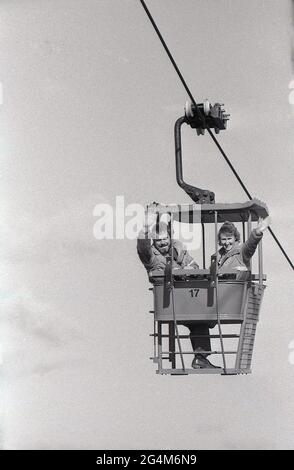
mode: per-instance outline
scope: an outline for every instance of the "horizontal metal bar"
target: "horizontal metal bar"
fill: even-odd
[[[223,368],[209,369],[210,368],[196,369],[188,369],[186,367],[184,372],[183,369],[165,369],[157,370],[156,373],[161,375],[165,374],[172,375],[178,375],[199,374],[212,374],[227,375],[231,375],[246,374],[251,373],[251,369],[242,369],[244,370],[230,368],[230,369],[227,368],[225,373]]]
[[[199,350],[199,352],[195,353],[194,351],[188,352],[182,352],[182,354],[194,354],[192,355],[199,354],[222,354],[222,351],[211,351]],[[163,354],[161,355],[166,354],[180,354],[180,352],[170,351],[165,351],[161,353]],[[224,351],[225,354],[237,354],[237,351]]]
[[[210,369],[206,368],[200,369],[188,369],[186,367],[184,372],[183,369],[161,369],[161,371],[156,371],[157,374],[162,374],[179,375],[198,374],[222,374],[223,370],[224,369]]]
[[[148,358],[154,362],[156,361],[156,363],[159,359],[158,357],[150,357]],[[170,359],[168,355],[167,357],[163,357],[160,359],[165,360],[169,360]]]
[[[173,269],[172,273],[174,278],[181,277],[188,278],[192,280],[197,277],[197,280],[206,280],[211,279],[211,273],[209,269],[189,269],[188,272],[185,268],[180,269],[176,268],[178,269]],[[216,276],[223,281],[227,281],[229,282],[234,281],[244,283],[249,281],[250,279],[254,281],[259,281],[259,274],[250,272],[251,271],[245,271],[249,274],[248,279],[241,280],[236,278],[238,273],[235,270],[223,268],[221,272]],[[151,278],[157,278],[164,277],[164,273],[161,271],[153,271]],[[228,275],[232,276],[231,280],[226,278],[222,279],[223,275],[228,276]],[[260,278],[264,281],[268,280],[265,274]]]
[[[208,337],[213,339],[214,338],[218,338],[221,336],[217,335],[179,335],[180,338],[201,338]],[[240,336],[241,335],[233,334],[223,334],[222,337],[225,338],[239,338]],[[162,334],[161,337],[163,338],[167,338],[170,336],[167,334]],[[149,336],[154,337],[152,336],[158,337],[158,336],[157,332],[156,334],[149,334]]]

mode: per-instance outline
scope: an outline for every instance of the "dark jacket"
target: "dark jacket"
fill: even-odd
[[[137,248],[138,254],[148,273],[153,271],[160,270],[164,271],[166,264],[166,256],[163,255],[155,248],[147,234],[143,235],[141,231],[137,241]],[[199,268],[198,264],[194,261],[192,257],[184,246],[181,242],[177,240],[173,240],[173,254],[174,260],[173,267],[183,268],[189,265],[190,267],[195,268]]]
[[[219,255],[218,264],[220,274],[222,272],[222,268],[225,269],[238,270],[241,266],[241,271],[250,270],[250,260],[254,254],[258,244],[262,238],[263,234],[257,234],[255,228],[251,233],[247,241],[242,244],[240,244],[233,248],[232,248],[227,254],[223,247],[218,251]],[[243,269],[242,268],[247,268]]]

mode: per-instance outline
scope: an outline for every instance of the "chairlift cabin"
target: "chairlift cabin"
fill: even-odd
[[[218,271],[217,263],[212,264],[209,269],[206,268],[205,243],[205,233],[208,224],[214,224],[215,242],[215,253],[218,248],[217,238],[218,224],[227,221],[243,224],[243,242],[250,233],[254,222],[269,215],[265,205],[259,201],[253,200],[243,204],[205,204],[201,206],[202,250],[202,269],[183,269],[173,268],[173,255],[168,261],[165,271],[154,271],[149,274],[150,281],[153,285],[152,289],[154,296],[154,330],[152,334],[154,338],[154,354],[152,359],[158,366],[157,373],[164,374],[214,373],[223,374],[246,374],[251,372],[251,364],[256,330],[266,278],[263,272],[262,247],[262,241],[258,246],[258,274],[248,270],[245,277],[240,279],[239,272],[227,270]],[[183,343],[189,339],[191,335],[179,334],[177,325],[195,321],[200,322],[216,322],[218,327],[218,333],[210,335],[210,338],[217,339],[220,346],[215,350],[202,352],[221,355],[222,361],[222,367],[218,369],[194,369],[186,367],[187,355],[194,355],[194,351],[186,351]],[[173,233],[173,223],[182,219],[193,219],[193,213],[197,211],[199,216],[199,205],[190,205],[178,207],[157,205],[157,215],[169,214],[170,233]],[[228,324],[240,326],[238,333],[223,333],[223,327]],[[233,350],[227,349],[225,345],[226,340],[234,338],[236,344]],[[227,367],[227,355],[234,356],[234,367]]]
[[[168,214],[170,234],[173,234],[174,222],[185,222],[201,224],[202,240],[202,269],[175,269],[172,243],[165,270],[149,272],[149,279],[152,284],[153,298],[154,329],[152,334],[154,342],[153,362],[157,364],[157,373],[177,375],[198,374],[212,374],[233,375],[250,373],[256,330],[265,284],[266,277],[263,271],[262,242],[259,243],[257,252],[258,262],[258,272],[254,273],[252,269],[252,260],[244,276],[235,270],[219,270],[216,259],[206,267],[206,231],[213,228],[214,236],[214,253],[218,254],[218,224],[228,221],[241,225],[242,229],[243,243],[247,239],[255,222],[268,216],[268,210],[265,204],[256,199],[243,203],[222,204],[215,202],[213,192],[194,187],[184,182],[182,169],[181,126],[185,123],[196,129],[198,135],[202,135],[208,127],[214,128],[217,133],[226,127],[227,116],[221,110],[221,105],[217,104],[212,107],[209,103],[205,102],[196,109],[191,104],[187,103],[185,116],[178,119],[175,125],[176,162],[177,182],[193,200],[194,204],[176,205],[167,205],[159,204],[146,209],[155,211],[159,220],[164,214]],[[203,354],[219,355],[221,362],[221,368],[188,368],[187,363],[196,352],[185,346],[191,336],[179,332],[178,326],[191,322],[214,322],[218,331],[208,336],[219,345],[210,351],[202,351]],[[235,332],[226,332],[227,324],[238,328]]]

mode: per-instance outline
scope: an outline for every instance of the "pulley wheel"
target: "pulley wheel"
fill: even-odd
[[[192,118],[194,116],[193,107],[193,102],[192,104],[191,100],[187,100],[185,104],[185,114],[187,118]]]
[[[206,99],[205,101],[204,99],[203,106],[203,110],[205,115],[207,116],[209,114],[211,105],[210,106],[210,102]]]

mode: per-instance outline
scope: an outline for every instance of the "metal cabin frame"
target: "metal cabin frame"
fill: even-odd
[[[215,374],[230,375],[251,373],[251,364],[256,330],[265,284],[266,277],[263,272],[262,241],[258,244],[258,273],[254,274],[251,270],[241,273],[245,276],[236,275],[236,271],[226,271],[218,272],[218,262],[212,263],[209,269],[206,269],[205,248],[205,230],[206,224],[214,224],[215,244],[215,253],[218,253],[218,224],[227,221],[242,223],[244,241],[251,231],[253,222],[268,215],[268,210],[265,204],[255,199],[242,204],[212,204],[171,206],[157,205],[156,210],[159,218],[162,214],[169,214],[169,222],[172,235],[173,221],[194,220],[193,214],[201,214],[202,237],[202,258],[203,269],[173,269],[173,252],[168,259],[165,272],[156,271],[149,274],[150,281],[153,285],[154,309],[150,312],[154,313],[154,326],[152,336],[154,340],[154,353],[151,359],[158,365],[157,374],[183,375],[192,374]],[[189,355],[193,356],[194,352],[189,342],[190,351],[183,351],[183,340],[189,340],[190,335],[179,334],[178,323],[192,322],[216,322],[218,329],[218,334],[208,335],[213,339],[219,340],[220,347],[216,350],[209,351],[210,355],[220,354],[222,358],[222,367],[217,369],[193,369],[186,366],[186,360]],[[223,334],[223,328],[225,324],[234,324],[241,327],[237,334]],[[227,338],[234,338],[238,343],[236,348],[227,350],[225,344]],[[227,361],[228,355],[235,355],[234,367],[227,368]]]

